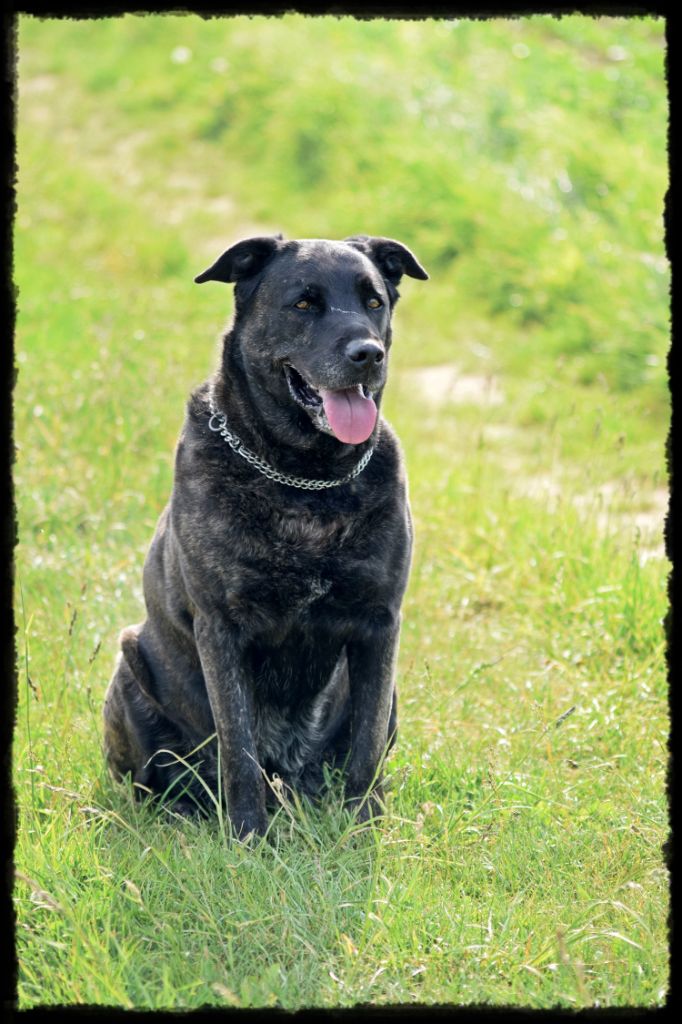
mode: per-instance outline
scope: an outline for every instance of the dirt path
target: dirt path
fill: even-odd
[[[567,497],[580,511],[594,518],[603,534],[621,532],[640,537],[639,558],[642,564],[652,558],[665,558],[663,534],[669,499],[668,488],[659,487],[647,492],[633,492],[631,482],[624,479],[607,480],[590,489],[576,493],[574,484],[567,485],[559,475],[548,473],[525,476],[526,462],[520,457],[510,465],[513,491],[519,496],[531,497],[552,509]],[[402,377],[419,396],[434,408],[449,404],[471,404],[485,407],[502,405],[506,397],[496,376],[461,374],[456,364],[448,363],[403,371]],[[486,440],[503,442],[522,432],[520,427],[496,423],[486,425],[483,432]]]

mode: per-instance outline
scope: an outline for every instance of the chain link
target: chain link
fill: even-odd
[[[210,415],[208,426],[211,431],[219,434],[228,445],[239,455],[266,477],[279,483],[305,490],[322,490],[342,485],[356,478],[366,467],[374,451],[373,447],[367,450],[353,470],[344,478],[333,480],[308,479],[289,475],[279,471],[244,446],[239,438],[228,429],[225,414],[219,411],[215,405],[212,394],[209,398]]]

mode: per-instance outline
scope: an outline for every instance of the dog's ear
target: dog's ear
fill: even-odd
[[[265,236],[246,239],[235,244],[223,253],[214,264],[194,279],[195,283],[203,283],[211,280],[226,283],[242,281],[259,273],[276,253],[284,236],[279,234],[274,236]]]
[[[344,240],[367,255],[377,266],[385,278],[394,286],[398,284],[404,273],[411,277],[424,280],[428,279],[428,275],[409,249],[400,242],[383,237],[355,235]]]

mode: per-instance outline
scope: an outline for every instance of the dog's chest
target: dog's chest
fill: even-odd
[[[338,548],[348,537],[350,530],[348,517],[334,516],[321,516],[297,509],[275,509],[271,515],[271,529],[279,541],[284,545],[300,551],[308,551],[312,556],[322,554],[333,547]]]
[[[256,506],[249,517],[244,508],[240,517],[232,516],[229,521],[229,533],[222,539],[218,566],[216,596],[229,620],[237,625],[242,636],[266,648],[280,649],[299,631],[316,642],[324,635],[340,639],[348,634],[350,609],[358,606],[358,591],[372,586],[372,572],[366,564],[366,521],[358,516],[343,514],[311,514],[304,505],[279,507]]]
[[[274,551],[278,552],[283,585],[289,593],[293,605],[300,611],[318,602],[328,594],[332,586],[333,567],[340,548],[349,534],[349,523],[344,519],[326,519],[300,512],[279,510],[273,514],[271,527],[275,538]]]

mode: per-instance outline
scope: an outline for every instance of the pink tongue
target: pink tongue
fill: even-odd
[[[377,418],[377,410],[373,399],[364,397],[357,388],[338,390],[320,390],[327,419],[334,434],[340,441],[350,444],[360,444],[372,434]]]

